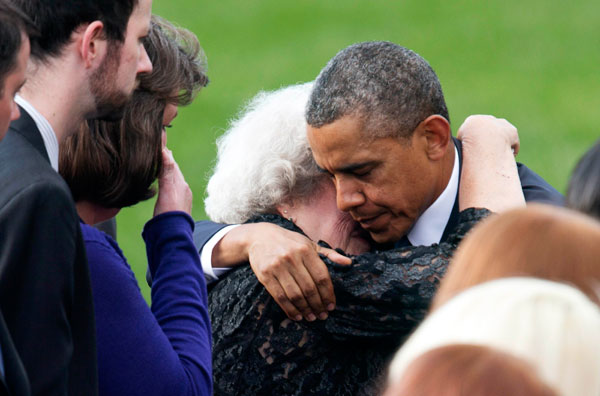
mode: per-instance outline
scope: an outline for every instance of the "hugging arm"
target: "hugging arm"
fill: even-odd
[[[462,183],[467,183],[473,190],[471,196],[460,195],[470,201],[461,202],[466,206],[481,206],[481,199],[489,199],[488,208],[498,211],[514,206],[522,206],[523,202],[503,203],[497,200],[503,194],[519,195],[517,189],[521,190],[526,202],[539,202],[559,206],[564,206],[564,196],[538,175],[526,166],[520,163],[515,163],[511,154],[506,150],[509,146],[514,148],[514,156],[519,152],[519,142],[516,128],[506,120],[484,115],[470,116],[458,130],[458,138],[462,140],[464,153]],[[514,169],[515,165],[518,172],[518,180],[514,178]],[[482,192],[479,186],[483,186],[490,189]]]
[[[319,257],[320,253],[340,264],[350,264],[350,259],[332,250],[318,245],[304,236],[268,223],[254,223],[244,224],[232,229],[215,244],[212,250],[211,266],[214,268],[235,266],[249,262],[257,277],[290,319],[299,320],[303,318],[312,321],[335,308],[336,300],[327,268]],[[210,222],[201,222],[202,230],[193,234],[197,247],[203,257],[207,257],[202,250],[212,236],[225,226]],[[207,263],[202,263],[205,268]]]
[[[462,141],[463,149],[463,163],[459,199],[459,207],[463,209],[471,207],[485,207],[494,212],[500,212],[516,207],[523,206],[525,202],[514,156],[519,152],[519,142],[517,129],[506,120],[484,115],[469,116],[458,130],[458,138]]]

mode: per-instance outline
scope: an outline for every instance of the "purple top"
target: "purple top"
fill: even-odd
[[[192,237],[194,223],[190,216],[182,212],[169,212],[157,216],[146,223],[142,235],[146,243],[149,269],[154,280],[151,293],[153,306],[148,306],[142,295],[134,275],[117,243],[106,234],[85,224],[81,225],[89,262],[96,320],[100,395],[212,395],[211,331],[207,307],[207,297],[206,286],[199,259]]]

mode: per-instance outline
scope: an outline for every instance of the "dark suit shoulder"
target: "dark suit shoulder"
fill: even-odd
[[[31,198],[38,195],[53,201],[64,201],[74,206],[70,191],[60,175],[54,170],[46,159],[23,137],[16,133],[10,133],[0,145],[0,208],[17,199]]]
[[[193,234],[194,243],[198,251],[201,251],[204,246],[216,233],[228,225],[224,224],[221,224],[206,220],[202,221],[196,221]]]
[[[524,196],[527,202],[537,202],[560,206],[564,206],[565,200],[563,195],[547,182],[544,179],[522,163],[517,163],[518,172],[522,187]]]

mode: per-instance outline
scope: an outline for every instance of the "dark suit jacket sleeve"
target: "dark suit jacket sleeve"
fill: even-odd
[[[564,206],[564,196],[561,194],[553,187],[538,175],[526,166],[520,163],[517,163],[518,171],[525,199],[528,202],[537,202],[560,206]]]
[[[199,221],[195,222],[195,227],[193,235],[194,243],[199,253],[204,246],[216,233],[228,225],[224,224],[221,224],[210,221],[204,220],[206,221]]]
[[[51,181],[40,181],[29,186],[11,199],[2,209],[0,215],[0,229],[10,231],[1,236],[2,255],[0,287],[2,310],[31,383],[32,394],[67,394],[73,392],[85,392],[80,394],[95,394],[95,362],[96,357],[94,337],[86,344],[85,338],[95,333],[88,270],[77,216],[68,191],[58,183]],[[73,389],[74,381],[83,379],[90,384],[90,389]],[[87,368],[94,366],[94,372],[85,372]]]

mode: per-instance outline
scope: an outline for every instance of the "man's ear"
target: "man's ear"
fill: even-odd
[[[104,27],[102,21],[94,21],[86,26],[81,35],[79,50],[81,58],[86,68],[90,68],[97,67],[103,60],[106,55],[108,44],[103,29]]]
[[[427,155],[431,160],[436,161],[442,159],[447,151],[448,145],[452,142],[451,137],[451,130],[449,122],[442,116],[438,115],[431,115],[421,123],[422,132],[427,141],[426,145]]]

